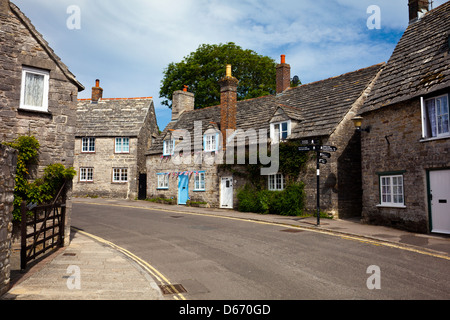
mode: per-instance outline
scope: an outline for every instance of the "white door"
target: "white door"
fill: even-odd
[[[222,176],[221,181],[220,203],[221,208],[227,208],[232,209],[233,207],[233,178],[231,177],[223,177]]]
[[[436,171],[430,171],[429,175],[430,179],[430,192],[432,232],[450,234],[450,170],[440,170]]]

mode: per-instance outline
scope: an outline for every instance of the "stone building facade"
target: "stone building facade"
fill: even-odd
[[[450,81],[450,53],[448,28],[450,16],[450,1],[429,11],[428,1],[409,0],[410,23],[381,74],[361,112],[362,120],[362,128],[370,128],[370,132],[361,131],[361,137],[363,184],[363,219],[371,223],[387,225],[418,232],[450,233],[450,139],[449,116]]]
[[[15,173],[17,157],[17,151],[13,149],[0,144],[0,296],[4,294],[9,289],[10,277],[10,265],[11,247],[12,227],[13,229],[12,218],[13,203],[14,197]]]
[[[78,92],[84,89],[67,67],[54,52],[25,15],[21,12],[17,6],[7,0],[0,0],[0,7],[0,66],[0,141],[10,142],[22,135],[33,135],[39,140],[40,146],[38,164],[31,172],[30,179],[41,177],[45,166],[55,163],[60,163],[68,167],[73,167],[77,97]],[[67,222],[70,221],[71,203],[71,189],[69,185],[67,201]],[[69,240],[70,224],[66,223],[66,239]]]
[[[152,145],[158,134],[158,130],[152,97],[145,98],[103,99],[103,91],[97,79],[96,86],[92,88],[92,99],[79,100],[77,112],[77,122],[75,148],[75,168],[78,174],[74,179],[74,195],[80,197],[89,196],[114,197],[134,199],[138,197],[139,188],[146,189],[146,176],[145,153]]]
[[[238,81],[228,74],[218,83],[221,87],[221,105],[193,110],[194,97],[191,92],[189,101],[177,98],[181,95],[186,96],[188,92],[174,91],[172,120],[168,125],[147,154],[148,187],[147,194],[149,198],[160,198],[173,199],[176,204],[185,204],[186,200],[206,202],[210,207],[237,208],[237,191],[247,183],[249,178],[245,176],[245,164],[226,161],[226,152],[230,149],[229,144],[233,140],[234,155],[242,144],[247,151],[260,142],[263,137],[273,146],[280,141],[312,139],[320,140],[325,144],[331,144],[339,148],[321,169],[321,208],[337,217],[361,215],[361,197],[360,140],[351,119],[359,112],[383,64],[376,65],[335,77],[293,88],[290,88],[290,67],[283,55],[280,63],[277,67],[277,94],[258,98],[238,101],[235,98]],[[314,210],[316,206],[316,164],[312,156],[306,170],[298,179],[304,181],[307,195],[307,209]],[[285,186],[284,178],[279,171],[262,174],[269,190],[282,190]],[[189,154],[183,151],[187,144],[190,148]],[[180,106],[179,101],[189,102]],[[227,130],[232,130],[227,137]],[[179,150],[183,150],[181,157]]]

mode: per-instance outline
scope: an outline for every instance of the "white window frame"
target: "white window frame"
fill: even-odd
[[[83,137],[81,141],[81,152],[84,153],[95,153],[95,138],[93,137]],[[92,147],[92,151],[91,149]]]
[[[438,126],[437,101],[440,101],[441,104],[445,98],[446,102],[447,113],[445,114],[449,122],[450,114],[450,108],[449,95],[445,94],[434,97],[425,99],[426,98],[421,97],[421,105],[422,127],[422,135],[423,139],[436,139],[450,137],[450,122],[448,125],[448,132],[438,132],[439,127]],[[434,117],[436,134],[433,137],[432,132],[433,128],[430,129],[429,126],[431,126],[429,116],[427,105],[428,101],[434,101],[435,111]]]
[[[128,168],[113,168],[113,175],[112,179],[113,183],[124,183],[128,182]]]
[[[174,154],[175,144],[175,140],[171,139],[169,140],[164,140],[163,143],[163,156],[169,156]]]
[[[194,191],[205,191],[206,189],[206,173],[204,172],[198,172],[194,177]]]
[[[291,132],[291,120],[285,120],[287,121],[275,122],[270,124],[270,137],[272,141],[273,142],[274,142],[276,137],[276,133],[278,133],[278,141],[283,141],[287,139],[290,136]],[[285,123],[287,127],[286,130],[276,130],[276,127],[282,128],[283,123],[284,125]],[[286,138],[283,139],[283,132],[286,132]]]
[[[93,169],[95,168],[89,167],[82,167],[81,169],[80,167],[80,172],[79,181],[82,182],[93,182]]]
[[[49,71],[30,67],[23,66],[22,69],[21,90],[20,103],[20,109],[35,111],[48,112],[48,106],[49,84]],[[45,77],[44,78],[43,90],[42,97],[42,106],[29,105],[25,104],[25,100],[26,91],[25,93],[26,85],[26,77],[27,73]]]
[[[127,154],[130,153],[130,139],[126,137],[118,137],[120,138],[115,138],[115,153],[123,153]]]
[[[205,152],[213,152],[218,151],[219,143],[219,134],[217,133],[213,133],[209,134],[205,134],[203,139],[204,149]]]
[[[268,190],[273,191],[280,191],[284,190],[285,185],[285,181],[284,177],[282,173],[278,173],[276,174],[268,175]]]
[[[404,180],[403,174],[379,174],[379,188],[380,204],[377,206],[386,207],[396,207],[405,208]]]
[[[169,189],[169,174],[167,173],[158,173],[157,176],[157,189]]]

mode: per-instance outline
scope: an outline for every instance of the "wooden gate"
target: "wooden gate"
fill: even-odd
[[[55,200],[52,204],[36,206],[32,204],[27,205],[26,202],[22,202],[21,207],[21,270],[26,269],[27,263],[50,250],[62,247],[64,246],[65,228],[65,213],[66,215],[65,193],[59,203]],[[58,199],[65,186],[63,186],[60,191],[56,199]],[[32,214],[28,214],[30,211]]]

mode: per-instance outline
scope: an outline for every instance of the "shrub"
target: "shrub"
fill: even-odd
[[[247,184],[237,192],[238,204],[238,210],[242,212],[251,212],[265,214],[269,213],[274,214],[291,216],[302,215],[305,205],[305,198],[304,185],[301,181],[300,183],[289,183],[283,191],[257,190],[249,184]]]

